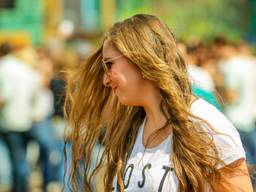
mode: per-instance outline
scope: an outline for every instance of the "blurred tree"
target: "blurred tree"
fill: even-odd
[[[247,11],[248,9],[249,17],[249,25],[248,29],[247,38],[249,41],[252,41],[256,43],[256,0],[247,0],[249,1],[249,5]]]
[[[117,7],[116,12],[118,20],[122,20],[133,15],[137,13],[148,13],[152,12],[152,0],[116,0],[116,3]]]
[[[243,22],[246,21],[244,13],[246,13],[247,2],[248,0],[193,0],[145,0],[138,1],[134,0],[116,0],[118,8],[117,13],[119,19],[122,19],[140,12],[154,14],[162,18],[172,29],[178,37],[187,40],[196,40],[200,38],[208,40],[217,35],[223,35],[232,40],[238,40],[242,37],[245,30],[244,26],[247,25]],[[255,2],[256,0],[250,0]]]

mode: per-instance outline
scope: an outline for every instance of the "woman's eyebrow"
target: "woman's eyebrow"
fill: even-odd
[[[105,61],[111,60],[112,59],[108,57],[104,58],[105,57],[101,58]]]
[[[121,57],[123,57],[123,55],[116,55],[118,56],[110,57],[103,57],[102,60],[107,61],[113,61]]]

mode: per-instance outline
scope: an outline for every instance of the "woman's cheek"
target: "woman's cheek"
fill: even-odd
[[[126,77],[121,73],[113,73],[113,75],[112,79],[114,83],[118,86],[122,87],[126,85],[128,81]]]

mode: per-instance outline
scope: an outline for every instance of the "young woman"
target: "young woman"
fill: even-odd
[[[191,88],[186,70],[186,65],[177,48],[174,36],[168,27],[155,16],[141,14],[134,16],[114,25],[106,34],[103,44],[99,49],[85,64],[81,65],[69,83],[67,91],[66,107],[66,116],[71,128],[72,156],[70,174],[72,191],[93,191],[100,181],[95,182],[98,173],[104,168],[104,177],[97,177],[104,182],[104,191],[156,191],[160,192],[179,191],[192,192],[219,191],[253,191],[245,162],[245,156],[238,133],[231,123],[214,107],[205,101],[194,97],[191,92]],[[100,136],[103,149],[96,167],[92,171],[90,166],[94,147],[99,141]],[[81,172],[81,163],[83,168]]]

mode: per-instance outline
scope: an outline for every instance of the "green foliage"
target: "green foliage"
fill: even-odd
[[[172,29],[178,38],[190,41],[200,39],[209,40],[216,35],[221,35],[225,36],[231,40],[237,41],[242,37],[243,33],[243,29],[241,26],[243,10],[242,4],[238,1],[234,0],[144,0],[140,1],[136,0],[119,0],[118,14],[118,18],[121,19],[131,16],[137,13],[149,13],[154,14],[158,16],[164,20]]]
[[[151,0],[117,0],[117,16],[118,20],[122,20],[124,19],[132,16],[139,13],[152,13],[152,11]]]

